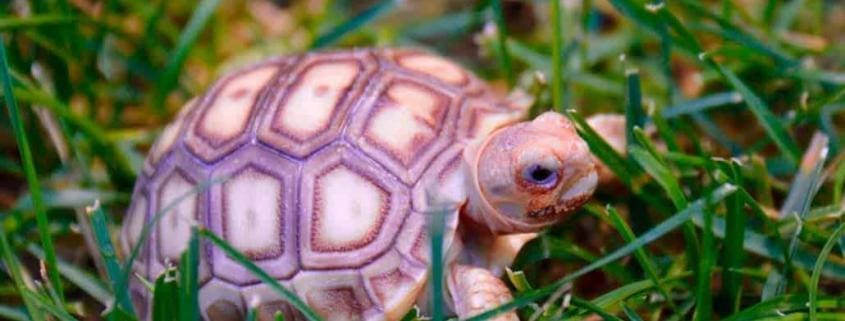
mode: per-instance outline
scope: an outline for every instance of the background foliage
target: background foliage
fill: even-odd
[[[613,170],[619,181],[603,187],[584,209],[524,248],[507,277],[518,295],[507,306],[475,318],[483,320],[506,308],[518,307],[525,319],[687,320],[845,319],[845,246],[842,193],[845,171],[841,130],[845,91],[845,2],[834,0],[600,0],[264,1],[11,0],[0,3],[0,34],[4,50],[0,67],[5,109],[0,118],[0,253],[4,262],[0,277],[0,318],[16,320],[135,319],[125,286],[127,259],[115,256],[112,243],[145,151],[180,106],[228,70],[266,57],[315,49],[363,46],[417,46],[444,54],[484,77],[500,92],[521,89],[536,97],[534,112],[553,107],[571,117],[597,156]],[[162,320],[196,319],[195,245],[200,237],[226,249],[226,243],[199,229],[175,276],[155,282],[156,317]],[[582,119],[599,111],[624,113],[628,121],[626,153],[614,152]]]

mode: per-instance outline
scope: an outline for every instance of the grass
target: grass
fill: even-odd
[[[143,313],[131,304],[131,267],[141,248],[124,257],[116,255],[113,243],[146,152],[161,129],[187,100],[201,93],[228,70],[269,56],[321,49],[405,45],[421,47],[451,58],[503,92],[519,88],[535,96],[535,111],[552,109],[568,115],[597,158],[606,164],[620,181],[601,188],[583,209],[523,247],[505,279],[514,289],[514,300],[470,319],[481,321],[513,308],[526,320],[586,320],[595,314],[607,320],[845,320],[845,253],[843,189],[845,174],[841,127],[845,126],[845,43],[841,37],[845,5],[833,0],[677,0],[540,1],[484,0],[448,3],[381,0],[292,1],[283,7],[267,1],[61,1],[0,4],[0,75],[5,111],[0,118],[0,282],[0,320],[135,320]],[[164,276],[150,282],[155,320],[197,320],[200,256],[211,247],[218,247],[312,320],[320,319],[304,302],[209,230],[196,226],[185,254]],[[625,114],[627,148],[620,154],[587,125],[586,117],[603,111]],[[403,320],[449,319],[444,284],[434,282],[430,310],[410,311]],[[441,221],[431,221],[433,258],[443,257]],[[180,200],[226,180],[221,178],[201,183]],[[430,274],[437,280],[449,270],[435,263]],[[258,319],[258,309],[243,307],[248,319]],[[174,203],[151,219],[157,223]],[[141,234],[144,241],[153,230],[148,226]],[[84,207],[98,203],[87,216]]]
[[[52,235],[48,229],[48,218],[44,207],[40,181],[37,175],[29,140],[22,123],[20,111],[12,91],[10,72],[5,45],[0,43],[0,79],[3,83],[4,98],[9,118],[18,147],[26,180],[31,196],[42,246],[45,250],[47,274],[51,285],[62,302],[64,294],[62,283],[59,278],[56,255]],[[4,41],[1,37],[0,42]]]

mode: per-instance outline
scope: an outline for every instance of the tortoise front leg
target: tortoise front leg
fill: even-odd
[[[460,264],[453,264],[450,270],[450,275],[448,279],[448,285],[452,298],[455,311],[460,319],[464,319],[481,313],[508,302],[512,300],[512,295],[506,285],[490,271],[482,268]],[[490,320],[501,321],[519,321],[519,319],[514,311],[509,311]]]

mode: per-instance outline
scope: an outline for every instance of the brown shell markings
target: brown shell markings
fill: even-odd
[[[156,213],[167,210],[144,245],[133,270],[151,280],[180,258],[193,224],[201,224],[219,235],[303,299],[325,318],[398,319],[411,307],[425,283],[428,265],[426,196],[432,186],[437,187],[436,195],[461,200],[462,186],[461,152],[465,141],[488,134],[490,130],[514,120],[515,111],[502,107],[483,83],[457,65],[442,58],[416,50],[353,50],[274,58],[224,76],[203,95],[188,103],[174,122],[166,127],[152,149],[136,186],[122,233],[122,248],[126,254],[139,240],[141,226],[148,223]],[[217,248],[202,243],[200,300],[202,317],[207,320],[240,320],[248,305],[256,304],[259,320],[271,320],[276,310],[297,321],[301,316],[263,284]],[[145,315],[149,316],[149,296],[139,284],[132,283],[133,299]],[[458,218],[454,212],[448,219],[446,244],[451,242]],[[212,180],[222,180],[203,189],[197,187]]]

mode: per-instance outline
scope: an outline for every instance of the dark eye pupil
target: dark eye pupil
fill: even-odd
[[[542,184],[548,184],[552,183],[556,178],[556,172],[548,168],[538,165],[534,165],[529,168],[525,173],[526,178],[535,183]]]
[[[543,181],[547,179],[551,176],[553,172],[548,169],[538,166],[531,171],[531,178],[537,181]]]

